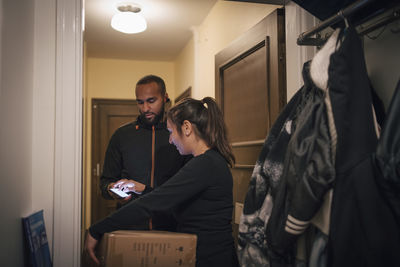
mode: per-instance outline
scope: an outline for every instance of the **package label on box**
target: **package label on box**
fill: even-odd
[[[104,267],[118,266],[122,267],[139,266],[143,267],[158,266],[162,267],[175,266],[186,266],[188,267],[195,266],[196,252],[196,245],[197,239],[196,235],[180,233],[157,231],[116,231],[104,235],[99,246],[100,250],[99,252],[101,262]]]

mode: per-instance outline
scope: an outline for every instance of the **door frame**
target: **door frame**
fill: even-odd
[[[178,96],[175,98],[174,102],[175,104],[181,100],[185,98],[193,96],[192,95],[192,87],[190,86]]]
[[[81,256],[81,242],[82,164],[82,113],[82,91],[83,33],[82,29],[83,9],[83,0],[56,0],[56,8],[55,12],[56,20],[55,29],[56,33],[55,88],[55,122],[54,169],[53,238],[53,266],[80,266]]]

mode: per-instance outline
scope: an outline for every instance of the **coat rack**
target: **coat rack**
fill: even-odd
[[[324,44],[326,40],[329,36],[321,37],[320,32],[330,26],[335,26],[337,27],[343,25],[343,21],[352,18],[356,13],[365,8],[378,3],[378,1],[376,0],[360,0],[341,10],[336,14],[325,20],[312,29],[299,35],[297,42],[298,45],[320,46]],[[380,3],[384,3],[384,6],[377,6],[379,7],[368,15],[357,19],[358,20],[351,20],[351,24],[354,26],[360,25],[369,21],[375,20],[374,22],[364,26],[363,25],[359,27],[358,32],[360,35],[364,35],[376,29],[394,21],[400,19],[400,5],[392,3],[391,1],[381,1]],[[377,16],[380,19],[376,20]],[[314,35],[317,37],[310,37]]]

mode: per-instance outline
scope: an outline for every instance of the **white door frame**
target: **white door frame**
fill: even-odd
[[[75,266],[80,266],[81,250],[81,206],[82,198],[81,194],[82,176],[82,65],[83,57],[82,52],[83,48],[82,29],[83,0],[56,0],[56,47],[55,112],[55,150],[54,173],[54,209],[53,262],[54,267],[64,266],[68,267]]]
[[[286,28],[285,26],[286,40],[286,68],[287,90],[287,103],[290,99],[303,84],[302,69],[305,62],[312,59],[316,52],[317,51],[315,46],[301,46],[297,45],[297,39],[300,34],[314,27],[319,23],[318,19],[313,16],[305,10],[292,1],[285,5],[285,20]]]

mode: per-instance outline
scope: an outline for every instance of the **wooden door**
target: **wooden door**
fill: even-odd
[[[112,135],[120,126],[133,121],[137,118],[139,112],[137,107],[136,100],[119,100],[97,99],[92,99],[92,157],[91,166],[92,170],[91,181],[91,223],[95,222],[105,217],[116,209],[116,200],[107,200],[102,197],[99,185],[105,154],[109,141]]]
[[[192,97],[191,88],[191,86],[188,87],[188,88],[177,97],[175,98],[174,103],[175,104],[181,100],[185,98]]]
[[[253,169],[265,139],[272,124],[286,103],[285,45],[285,36],[284,9],[277,9],[215,56],[216,84],[216,99],[222,109],[236,160],[236,164],[232,170],[234,185],[234,236],[237,237],[239,220],[248,186]]]

